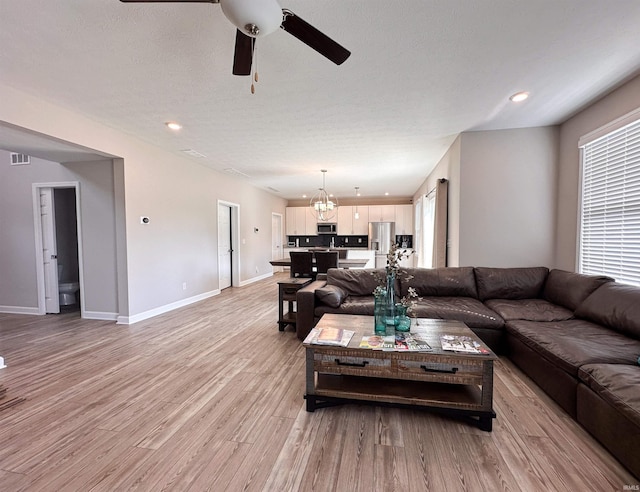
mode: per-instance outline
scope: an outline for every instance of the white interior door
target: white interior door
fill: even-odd
[[[283,258],[282,236],[282,215],[274,213],[272,215],[272,260],[277,260]],[[279,272],[283,271],[283,267],[273,267],[274,272]]]
[[[53,188],[40,188],[40,208],[42,235],[44,275],[45,297],[45,309],[46,313],[60,313],[58,283],[58,269],[55,224],[55,214]]]
[[[231,286],[232,256],[231,223],[231,207],[223,204],[218,204],[218,255],[219,277],[219,286],[220,290]]]

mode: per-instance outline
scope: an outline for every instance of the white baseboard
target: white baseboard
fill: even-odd
[[[273,272],[270,272],[257,277],[256,277],[243,281],[240,282],[239,286],[242,287],[261,280],[268,278],[273,276]]]
[[[81,316],[84,319],[100,320],[111,321],[116,321],[118,317],[118,313],[104,312],[82,311]]]
[[[117,324],[133,324],[168,312],[220,294],[220,290],[216,289],[205,293],[178,301],[131,316],[117,316],[116,319]]]
[[[9,306],[0,306],[0,313],[13,314],[20,314],[37,315],[41,314],[37,307],[31,307]]]

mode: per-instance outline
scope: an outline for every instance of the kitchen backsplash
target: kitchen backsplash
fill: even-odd
[[[368,236],[350,236],[328,235],[318,235],[316,236],[288,236],[288,247],[332,247],[331,240],[333,237],[333,247],[360,248],[368,248]],[[408,248],[413,248],[413,235],[396,235],[396,243],[399,247]]]
[[[331,247],[331,239],[334,239],[333,247],[340,247],[368,248],[368,236],[349,236],[327,235],[319,235],[317,236],[288,236],[288,242],[295,245],[299,243],[299,247]],[[291,245],[288,247],[297,247]]]

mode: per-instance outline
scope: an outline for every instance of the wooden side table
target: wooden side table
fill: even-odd
[[[291,278],[287,280],[278,282],[279,290],[279,315],[278,319],[279,331],[284,331],[286,324],[296,325],[296,311],[294,307],[294,303],[296,300],[296,295],[297,291],[312,281],[312,278]],[[284,302],[288,303],[288,312],[284,313]]]

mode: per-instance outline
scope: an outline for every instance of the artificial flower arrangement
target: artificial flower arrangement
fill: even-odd
[[[391,274],[395,277],[403,276],[407,281],[414,277],[408,274],[406,270],[402,270],[400,266],[400,261],[409,257],[414,253],[404,249],[399,248],[396,243],[393,242],[387,255],[387,260],[385,270],[385,278],[381,278],[380,271],[375,271],[371,273],[379,280],[379,284],[374,290],[373,295],[378,296],[386,294],[386,285],[387,279]],[[413,287],[409,287],[407,295],[402,297],[400,303],[407,308],[407,312],[410,312],[419,298],[416,291]]]

